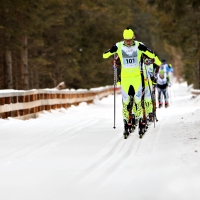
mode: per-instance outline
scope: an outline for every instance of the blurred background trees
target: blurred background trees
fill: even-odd
[[[194,88],[200,88],[200,1],[196,0],[168,0],[164,1],[160,0],[80,0],[20,0],[16,1],[10,0],[0,0],[0,89],[24,89],[52,88],[63,81],[66,83],[67,88],[90,88],[113,84],[113,72],[111,64],[111,59],[104,60],[101,54],[115,43],[122,40],[122,33],[125,28],[129,26],[134,30],[138,41],[141,41],[151,49],[155,51],[161,59],[163,58],[173,65],[175,71],[175,75],[179,81],[186,80],[190,84],[194,84]]]

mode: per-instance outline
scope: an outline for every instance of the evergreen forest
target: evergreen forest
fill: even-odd
[[[102,53],[113,46],[117,42],[122,40],[123,30],[127,27],[132,28],[135,33],[137,40],[142,42],[149,48],[156,52],[160,59],[164,59],[173,66],[175,75],[179,81],[186,81],[194,86],[195,89],[200,89],[200,1],[198,0],[91,0],[0,0],[0,89],[9,89],[24,90],[48,88],[54,88],[61,82],[65,82],[67,88],[91,88],[113,84],[113,71],[111,63],[112,58],[106,59],[102,59]]]

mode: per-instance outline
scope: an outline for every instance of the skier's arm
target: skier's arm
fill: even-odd
[[[168,71],[172,73],[174,72],[173,68],[171,64],[168,64]]]
[[[160,67],[154,63],[153,64],[153,68],[156,75],[158,75],[156,74],[160,71],[159,70]]]
[[[167,75],[166,79],[167,77],[167,85],[170,87],[171,86],[170,81],[170,77]]]
[[[109,57],[115,53],[117,52],[118,48],[116,45],[117,44],[113,45],[110,49],[103,53],[103,58],[105,59]]]
[[[156,54],[149,49],[143,44],[139,43],[138,49],[142,51],[147,57],[154,59],[154,63],[159,66],[161,65],[161,62]]]

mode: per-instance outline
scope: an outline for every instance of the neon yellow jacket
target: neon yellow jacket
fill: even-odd
[[[155,53],[154,53],[143,44],[135,40],[132,46],[126,46],[123,41],[116,43],[113,47],[104,53],[103,54],[103,58],[105,58],[105,59],[111,56],[116,53],[117,53],[120,59],[121,63],[121,76],[122,78],[127,77],[132,77],[137,76],[141,74],[139,64],[142,53],[144,53],[147,57],[152,58],[154,58],[155,62],[158,66],[161,65],[161,62]]]

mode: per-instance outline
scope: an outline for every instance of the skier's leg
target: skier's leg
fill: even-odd
[[[143,135],[146,132],[147,126],[146,109],[145,108],[145,95],[147,91],[146,90],[145,85],[145,81],[146,79],[144,77],[144,73],[141,73],[141,93],[140,91],[141,95],[141,105],[142,115],[139,120],[139,135],[141,139]]]
[[[134,100],[135,90],[133,86],[131,84],[129,87],[128,94],[130,98],[129,102],[127,106],[128,114],[129,112],[128,123],[128,127],[130,134],[132,131],[132,129],[136,128],[134,127],[133,124],[135,122],[135,118],[133,113],[132,115],[132,109],[134,105]]]
[[[152,100],[153,102],[151,92],[152,88],[152,84],[151,81],[147,82],[146,80],[145,85],[145,107],[147,119],[149,120],[150,115],[152,118],[153,116],[153,107]]]
[[[124,96],[125,97],[124,93],[122,93],[122,110],[123,120],[124,126],[124,130],[123,134],[126,135],[128,135],[129,134],[128,129],[128,118],[129,114],[127,108],[129,102],[129,98],[128,96],[125,100]]]
[[[129,112],[127,108],[129,108],[130,103],[131,99],[131,94],[133,90],[131,89],[130,91],[130,86],[131,84],[134,89],[136,94],[134,97],[133,102],[134,102],[132,108],[132,115],[137,118],[140,114],[141,109],[139,108],[142,106],[139,106],[140,99],[137,95],[139,94],[138,89],[139,91],[141,81],[140,76],[135,76],[137,77],[129,77],[123,78],[122,76],[121,83],[121,88],[122,96],[123,106],[122,111],[124,123],[125,126],[123,127],[125,128],[124,132],[127,133],[127,132],[126,128],[129,127],[125,124],[128,124],[129,120]]]
[[[168,107],[169,106],[169,102],[168,101],[169,97],[167,88],[166,88],[163,93],[165,101],[165,107]]]
[[[157,88],[158,94],[158,100],[159,108],[162,107],[162,92],[160,88]]]
[[[122,98],[122,102],[123,108],[122,106],[122,111],[124,126],[124,133],[123,131],[124,136],[128,136],[129,134],[130,129],[128,124],[130,123],[129,116],[130,114],[128,113],[132,112],[132,106],[134,98],[134,90],[133,86],[130,86],[130,80],[125,78],[121,80],[121,86]],[[131,94],[133,95],[130,95]]]
[[[134,83],[133,85],[135,89],[135,99],[134,97],[135,103],[132,110],[132,114],[134,115],[135,119],[135,123],[137,124],[139,118],[142,117],[142,110],[141,103],[142,89],[141,80],[141,76],[137,76],[133,78]]]

